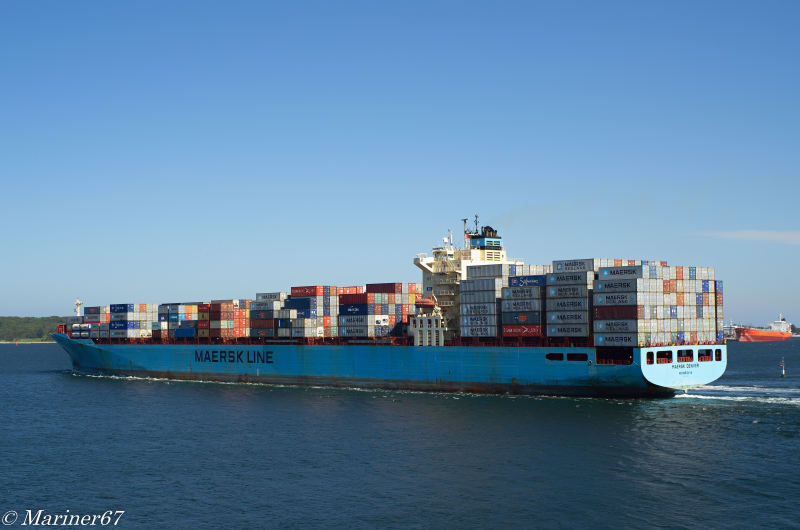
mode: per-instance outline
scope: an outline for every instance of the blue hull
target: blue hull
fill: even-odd
[[[594,348],[558,347],[430,347],[363,345],[286,345],[96,344],[90,339],[71,339],[65,335],[55,334],[54,338],[69,354],[76,370],[82,372],[189,380],[415,390],[424,391],[635,397],[671,396],[678,390],[709,383],[723,374],[726,363],[725,346],[712,346],[723,351],[723,358],[716,362],[644,365],[646,348],[633,350],[633,363],[626,365],[596,364]],[[565,360],[548,360],[545,354],[562,353]],[[587,354],[584,360],[566,360],[568,354]]]

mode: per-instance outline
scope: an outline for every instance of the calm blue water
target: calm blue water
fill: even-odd
[[[783,343],[729,344],[729,370],[717,384],[666,400],[615,400],[427,394],[121,379],[72,375],[67,355],[57,345],[0,345],[0,456],[0,512],[44,509],[51,513],[101,513],[106,510],[125,510],[119,527],[499,527],[505,525],[516,527],[797,527],[800,517],[800,339]],[[778,378],[780,356],[786,357],[788,377]]]

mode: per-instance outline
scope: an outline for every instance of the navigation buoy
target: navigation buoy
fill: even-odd
[[[783,356],[782,359],[779,365],[781,368],[781,377],[784,378],[785,378],[786,373],[785,370],[785,359]]]

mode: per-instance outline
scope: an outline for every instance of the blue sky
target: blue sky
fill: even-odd
[[[502,233],[510,255],[534,263],[586,257],[665,259],[674,264],[714,266],[725,283],[726,318],[756,323],[773,320],[779,311],[800,324],[800,119],[798,66],[800,6],[797,2],[234,2],[9,2],[0,3],[0,178],[3,184],[0,278],[0,315],[67,314],[76,295],[89,305],[241,297],[301,284],[419,280],[411,260],[475,213]]]

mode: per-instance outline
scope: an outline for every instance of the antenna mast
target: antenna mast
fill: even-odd
[[[80,308],[83,304],[83,302],[79,299],[76,298],[75,305],[75,309],[74,309],[76,316],[80,316]]]

